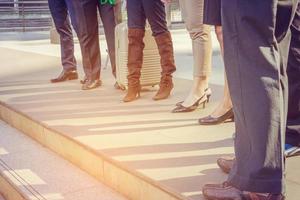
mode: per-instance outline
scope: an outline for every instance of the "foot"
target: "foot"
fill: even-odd
[[[189,107],[194,105],[204,94],[203,92],[203,94],[199,96],[196,94],[191,94],[185,99],[186,100],[182,102],[181,105],[185,107]],[[205,101],[207,101],[207,98],[205,98]]]
[[[102,85],[102,84],[101,80],[97,79],[96,80],[92,80],[86,79],[87,80],[83,83],[82,88],[82,90],[90,90],[98,87]]]
[[[141,86],[139,85],[135,85],[137,86],[129,86],[128,89],[126,96],[123,98],[123,102],[130,102],[135,100],[141,97],[140,96]]]
[[[232,105],[230,97],[229,99],[225,97],[224,97],[222,101],[219,104],[216,109],[212,112],[210,116],[214,118],[220,118],[218,117],[222,116],[229,111],[232,110],[233,106]]]
[[[209,88],[206,88],[204,91],[207,97],[207,103],[209,103],[212,92],[213,91]],[[186,101],[181,101],[177,103],[176,102],[176,106],[184,105],[182,104]]]
[[[208,87],[208,80],[209,80],[207,76],[194,76],[192,86],[188,95],[184,101],[182,103],[183,106],[188,107],[194,104],[196,100],[202,96],[203,96],[204,93],[206,93],[208,98],[209,99],[211,95],[211,91]]]
[[[159,90],[153,98],[153,100],[155,100],[156,101],[165,99],[169,97],[174,86],[173,85],[172,81],[167,81],[169,82],[161,83],[160,86]]]
[[[229,174],[231,170],[235,161],[235,157],[221,157],[223,158],[219,158],[217,161],[218,166],[219,166],[222,171],[228,174],[228,172]]]
[[[224,184],[207,184],[202,188],[202,192],[204,197],[209,200],[283,200],[286,198],[281,194],[259,193],[248,192],[246,191],[242,191],[236,188],[229,183],[227,182],[222,183]]]
[[[49,80],[53,83],[63,82],[65,81],[78,79],[78,74],[76,70],[71,70],[67,71],[63,70],[60,75],[56,78]]]
[[[171,111],[174,113],[187,112],[191,112],[195,110],[201,105],[202,105],[204,109],[207,101],[207,96],[205,93],[204,95],[196,100],[194,104],[188,107],[186,107],[182,104],[178,104],[176,108]]]
[[[198,122],[201,125],[215,125],[223,123],[229,120],[229,121],[233,121],[234,120],[234,116],[233,109],[231,109],[229,110],[222,115],[218,117],[214,117],[211,115],[204,117],[199,119]]]

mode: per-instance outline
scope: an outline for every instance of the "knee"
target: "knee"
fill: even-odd
[[[188,30],[190,37],[193,41],[198,40],[202,41],[206,41],[210,40],[210,27],[206,25],[202,25],[204,24],[197,26],[199,27],[188,28]]]

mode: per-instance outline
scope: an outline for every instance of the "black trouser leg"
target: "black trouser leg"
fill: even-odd
[[[145,15],[151,27],[152,33],[153,31],[153,36],[156,36],[163,33],[168,32],[166,17],[165,8],[164,4],[159,0],[150,0],[152,1],[146,0],[141,0],[143,3],[143,7]]]
[[[291,29],[292,36],[289,54],[287,73],[288,75],[289,91],[288,114],[287,121],[286,138],[286,142],[296,146],[300,146],[300,4],[298,4],[297,11],[292,24]]]
[[[104,29],[108,51],[111,63],[112,70],[112,74],[116,77],[116,67],[115,48],[115,28],[116,24],[114,12],[114,7],[108,4],[102,5],[99,4],[99,6],[100,14]]]

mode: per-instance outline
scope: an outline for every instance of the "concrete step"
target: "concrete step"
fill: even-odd
[[[210,112],[216,104],[212,103],[208,109],[192,113],[175,115],[169,112],[180,99],[180,95],[175,99],[170,99],[154,105],[151,98],[155,90],[145,91],[141,100],[130,104],[119,104],[120,94],[116,92],[112,93],[109,84],[99,90],[86,92],[79,90],[77,82],[70,82],[57,85],[31,80],[32,81],[21,83],[3,84],[0,90],[1,101],[0,106],[1,118],[5,121],[48,148],[60,155],[91,175],[130,199],[137,200],[173,200],[202,199],[201,188],[206,181],[211,180],[218,182],[222,181],[227,177],[217,167],[215,160],[222,155],[229,155],[233,154],[232,143],[232,123],[225,124],[217,127],[198,127],[197,118]],[[181,85],[179,93],[188,87],[189,81],[176,80],[177,85]],[[111,80],[104,80],[105,83],[114,82]]]
[[[0,191],[7,200],[91,200],[125,200],[125,198],[82,171],[67,161],[59,157],[54,153],[8,125],[2,121],[0,121]],[[4,199],[0,194],[0,200],[4,200]]]
[[[174,114],[170,112],[174,107],[175,103],[181,100],[186,94],[191,82],[186,80],[179,79],[175,80],[176,87],[171,97],[165,101],[155,102],[151,98],[156,92],[157,88],[151,88],[143,90],[141,98],[137,101],[127,104],[120,102],[125,92],[115,90],[113,86],[114,80],[109,69],[101,71],[103,84],[100,88],[90,91],[81,91],[79,81],[72,81],[59,84],[49,84],[49,78],[57,75],[59,69],[53,66],[60,66],[60,58],[32,52],[38,49],[43,53],[48,53],[53,46],[49,46],[47,41],[29,41],[22,44],[21,51],[11,48],[0,48],[0,52],[6,64],[5,70],[0,75],[1,79],[0,86],[0,115],[3,120],[48,148],[55,152],[130,199],[137,200],[165,200],[202,199],[201,186],[209,180],[220,182],[227,177],[218,169],[215,161],[217,157],[233,153],[231,136],[233,131],[233,124],[229,123],[214,127],[200,127],[197,123],[198,118],[211,112],[222,93],[222,87],[213,85],[214,95],[212,101],[205,110],[200,109],[195,112],[182,114]],[[13,62],[17,56],[22,62]]]

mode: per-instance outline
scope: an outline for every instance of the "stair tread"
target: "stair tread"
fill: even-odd
[[[54,153],[27,137],[23,134],[1,121],[0,122],[0,159],[1,163],[8,167],[4,168],[0,166],[0,172],[5,174],[6,178],[9,178],[27,196],[40,196],[50,200],[72,200],[94,200],[98,199],[105,200],[124,200],[126,199],[109,188],[79,169],[67,161],[59,157]],[[20,179],[23,184],[18,183],[11,174],[13,174],[16,173],[19,181]],[[8,173],[7,169],[11,168],[14,172]],[[28,188],[34,189],[31,192],[27,191]]]

